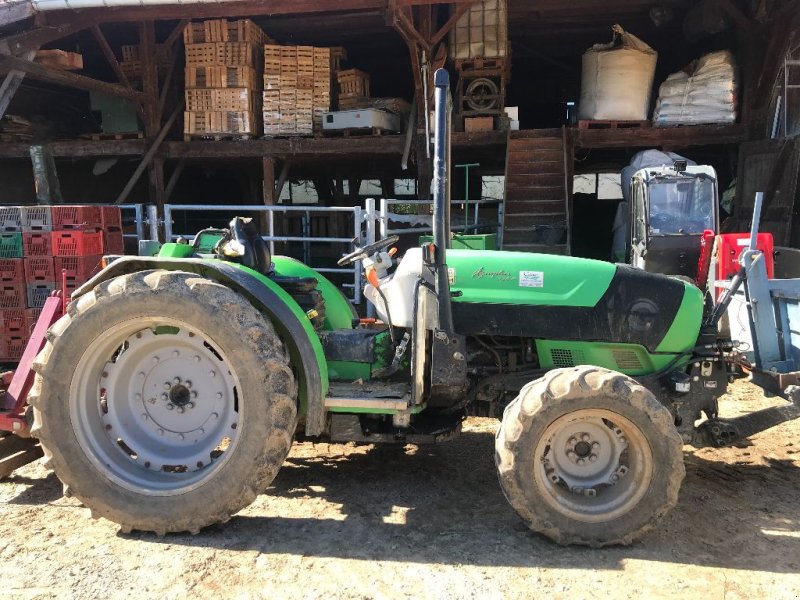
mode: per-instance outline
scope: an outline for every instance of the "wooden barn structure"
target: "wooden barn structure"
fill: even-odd
[[[41,147],[54,159],[65,203],[146,202],[162,207],[169,203],[275,204],[281,201],[289,182],[307,181],[320,205],[353,205],[363,201],[362,181],[378,182],[378,196],[395,197],[397,181],[413,182],[407,195],[428,198],[431,174],[425,128],[429,73],[440,63],[465,78],[465,62],[452,61],[445,50],[457,23],[477,2],[471,0],[237,0],[217,2],[6,0],[0,1],[0,66],[5,76],[0,86],[0,204],[36,203],[31,146]],[[520,249],[606,256],[615,203],[599,199],[599,190],[573,194],[574,176],[619,172],[634,153],[647,147],[675,151],[717,168],[721,190],[738,180],[730,227],[747,227],[752,191],[767,191],[765,227],[776,235],[776,244],[799,246],[798,167],[800,160],[800,0],[506,0],[508,50],[497,72],[505,106],[518,108],[518,119],[499,115],[488,130],[465,130],[461,121],[453,138],[454,163],[475,166],[454,176],[454,198],[479,198],[490,181],[499,182],[505,204],[505,244]],[[403,99],[414,106],[409,128],[380,135],[308,136],[207,140],[185,138],[182,125],[184,93],[184,31],[189,23],[218,18],[253,20],[276,44],[344,48],[348,67],[370,74],[372,97]],[[729,124],[673,127],[579,127],[572,117],[581,87],[581,55],[593,44],[609,41],[614,23],[642,38],[659,53],[654,90],[664,78],[710,50],[732,50],[738,66],[737,121]],[[135,134],[108,134],[97,115],[114,113],[108,98],[134,109]],[[37,58],[44,49],[80,54],[83,69],[75,70]],[[532,240],[526,232],[562,224],[567,238]],[[140,76],[133,80],[122,49],[136,47]]]

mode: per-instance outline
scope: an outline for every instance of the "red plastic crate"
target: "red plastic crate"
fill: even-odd
[[[52,252],[54,256],[86,256],[102,254],[103,250],[103,234],[99,231],[95,232],[79,231],[54,231],[52,234]]]
[[[71,206],[52,206],[52,222],[53,230],[90,230],[102,228],[102,214],[101,207],[96,205],[75,205]]]
[[[121,209],[117,206],[101,206],[101,221],[102,228],[106,230],[113,229],[122,229],[122,222]]]
[[[27,257],[41,256],[48,257],[52,257],[52,236],[51,232],[23,232],[23,243],[24,255]]]
[[[60,284],[64,271],[66,271],[66,277],[68,281],[72,281],[85,282],[102,269],[102,255],[92,255],[90,256],[68,256],[55,258],[55,265],[56,281]]]
[[[25,309],[4,309],[0,311],[0,334],[5,335],[20,335],[28,331],[27,322],[28,324],[28,317]]]
[[[23,259],[0,259],[0,281],[7,282],[24,283],[25,279],[25,273]]]
[[[108,230],[103,232],[104,244],[104,253],[111,255],[125,255],[125,249],[123,233],[121,230]]]
[[[43,282],[52,282],[56,281],[56,272],[54,266],[54,259],[51,257],[33,256],[35,257],[28,257],[24,259],[24,274],[26,283]]]
[[[4,336],[0,336],[0,361],[5,362],[12,362],[17,361],[21,358],[28,343],[28,336]]]
[[[0,285],[0,309],[23,309],[27,307],[27,291],[26,284],[2,282]]]

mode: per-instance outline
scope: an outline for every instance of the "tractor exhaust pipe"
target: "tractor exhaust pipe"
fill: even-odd
[[[453,333],[453,322],[446,253],[450,245],[450,182],[449,171],[451,148],[450,130],[452,105],[451,103],[449,73],[441,67],[434,74],[435,94],[434,100],[435,112],[434,147],[433,210],[433,236],[434,250],[432,259],[435,276],[435,288],[438,301],[439,328],[448,333]]]

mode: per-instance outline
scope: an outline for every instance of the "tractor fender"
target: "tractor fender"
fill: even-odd
[[[189,272],[220,283],[234,289],[261,311],[267,315],[287,346],[298,380],[299,413],[305,413],[305,433],[309,436],[316,436],[324,433],[326,421],[324,401],[328,388],[328,371],[321,343],[309,319],[289,294],[264,275],[242,266],[224,261],[186,258],[179,259],[140,257],[120,257],[71,294],[73,301],[103,282],[119,276],[141,271],[158,269]]]

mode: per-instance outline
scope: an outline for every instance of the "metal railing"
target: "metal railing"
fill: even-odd
[[[123,231],[125,225],[130,223],[126,218],[131,210],[133,212],[134,223],[136,228],[136,233],[123,233],[123,238],[136,238],[138,248],[138,242],[147,238],[145,231],[146,222],[143,204],[125,204],[119,205],[122,215]]]
[[[215,212],[266,213],[267,221],[267,234],[261,237],[269,244],[271,252],[274,256],[276,243],[288,243],[295,242],[302,245],[302,256],[295,256],[310,266],[314,259],[313,244],[328,243],[337,243],[350,244],[354,238],[363,239],[366,244],[374,241],[374,202],[367,204],[367,210],[359,206],[348,207],[274,205],[270,206],[258,205],[184,205],[167,204],[164,208],[164,221],[165,237],[167,241],[174,241],[181,237],[191,239],[196,232],[175,232],[174,227],[174,216],[176,212]],[[312,235],[312,216],[332,215],[338,213],[352,213],[352,237],[316,236]],[[356,304],[360,304],[362,299],[362,275],[360,262],[348,267],[313,267],[317,271],[324,274],[349,274],[352,278],[352,283],[344,283],[342,287],[352,290],[351,300]],[[302,235],[279,235],[276,231],[275,213],[299,217]],[[366,222],[366,234],[362,236],[362,226]]]
[[[489,199],[476,200],[462,201],[454,200],[450,203],[453,207],[464,206],[465,211],[460,224],[458,223],[460,215],[451,215],[451,231],[469,233],[476,233],[480,231],[495,230],[498,237],[498,246],[502,244],[503,222],[503,200]],[[379,224],[380,237],[384,238],[393,235],[416,234],[427,234],[432,233],[432,216],[423,214],[402,214],[391,211],[391,207],[397,205],[428,206],[432,205],[432,200],[412,200],[380,199],[380,212],[376,217]],[[495,205],[498,217],[488,220],[481,221],[481,207],[487,208]],[[391,222],[400,223],[407,223],[410,227],[392,227]]]

